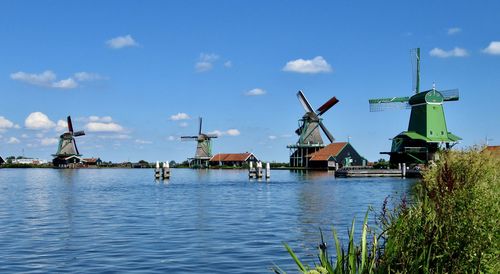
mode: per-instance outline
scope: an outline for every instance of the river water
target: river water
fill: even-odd
[[[331,226],[335,226],[341,239],[345,239],[353,217],[360,223],[369,205],[379,210],[386,196],[398,198],[409,192],[415,181],[396,178],[335,179],[331,173],[321,172],[300,173],[287,171],[272,171],[272,178],[268,181],[249,180],[246,170],[207,170],[173,169],[171,179],[165,182],[154,181],[152,169],[90,169],[68,170],[40,169],[0,169],[0,273],[116,273],[270,273],[270,268],[275,264],[292,273],[297,269],[283,246],[283,242],[290,244],[306,262],[314,262],[320,227],[331,241]]]

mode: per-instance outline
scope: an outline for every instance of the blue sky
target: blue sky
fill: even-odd
[[[438,89],[460,88],[460,101],[447,103],[445,107],[448,129],[463,139],[459,147],[483,144],[487,136],[494,145],[499,143],[500,40],[499,1],[493,1],[348,1],[1,1],[0,8],[0,156],[26,154],[49,160],[56,149],[56,139],[64,127],[63,121],[68,114],[73,117],[75,129],[84,129],[88,135],[78,138],[79,149],[86,157],[99,156],[104,160],[120,161],[155,160],[183,160],[194,155],[195,143],[178,141],[180,135],[194,135],[197,130],[197,116],[204,116],[204,132],[215,132],[222,135],[213,144],[214,152],[253,152],[263,160],[288,161],[287,145],[297,141],[294,131],[303,110],[294,94],[302,89],[315,108],[334,95],[341,101],[323,116],[326,125],[339,142],[349,139],[358,151],[370,160],[381,158],[378,152],[390,150],[390,138],[407,128],[409,110],[369,113],[368,98],[411,95],[410,48],[422,48],[422,88],[429,89],[434,81]]]

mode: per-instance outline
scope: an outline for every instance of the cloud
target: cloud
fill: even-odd
[[[201,53],[199,59],[199,61],[195,64],[195,68],[197,72],[204,72],[208,71],[212,69],[215,62],[216,61],[219,59],[219,56],[215,54],[209,54]]]
[[[78,83],[74,80],[72,78],[68,78],[68,79],[61,80],[52,84],[52,87],[56,88],[67,89],[72,89],[78,87]]]
[[[250,90],[245,93],[246,96],[256,96],[265,95],[266,93],[266,91],[262,89],[258,88],[253,88],[255,89]]]
[[[86,130],[90,132],[121,132],[125,129],[122,126],[116,123],[112,122],[108,123],[98,122],[89,122],[85,127]]]
[[[224,67],[229,68],[233,67],[232,66],[232,62],[233,61],[229,60],[224,63]]]
[[[271,135],[267,137],[271,140],[273,140],[277,139],[277,136],[273,135]]]
[[[14,123],[7,119],[3,116],[0,116],[0,130],[3,130],[15,127]]]
[[[232,136],[236,136],[240,135],[240,131],[237,129],[229,129],[225,131],[215,130],[210,132],[207,134],[211,134],[219,136],[227,135]]]
[[[15,73],[10,74],[11,79],[33,85],[45,87],[49,88],[64,89],[73,89],[79,86],[78,82],[89,81],[104,79],[105,78],[95,73],[87,72],[80,72],[76,73],[71,77],[57,81],[57,77],[55,73],[50,70],[47,70],[39,74],[33,73],[28,73],[20,71]]]
[[[464,49],[463,48],[455,47],[454,49],[447,51],[444,50],[439,48],[433,48],[429,53],[431,56],[440,58],[457,57],[464,57],[468,56],[468,52]]]
[[[58,132],[60,132],[64,131],[68,129],[68,126],[67,121],[62,120],[58,120],[56,126],[55,130]]]
[[[287,62],[287,64],[283,67],[283,71],[301,73],[313,74],[320,73],[327,73],[332,71],[332,68],[322,56],[317,56],[314,58],[309,60],[299,59]]]
[[[171,135],[167,137],[168,142],[169,141],[174,141],[179,139],[175,137],[176,136]]]
[[[43,146],[48,146],[57,144],[60,141],[56,138],[44,138],[40,140],[40,144]]]
[[[29,135],[27,134],[22,134],[21,137],[22,138],[27,139],[25,138],[29,138]]]
[[[106,78],[96,73],[86,72],[78,72],[73,75],[73,76],[76,80],[81,82],[88,81],[93,81],[105,79]]]
[[[132,47],[140,45],[133,39],[131,35],[127,35],[125,36],[119,36],[106,41],[106,43],[109,48],[116,49],[120,49],[126,47]]]
[[[190,119],[190,116],[188,114],[184,113],[180,113],[182,112],[170,116],[170,120],[176,121],[181,120],[185,120]]]
[[[117,139],[121,140],[130,139],[131,137],[129,135],[125,134],[117,134],[115,135],[102,135],[98,136],[98,138],[103,139]]]
[[[179,126],[183,128],[187,127],[188,125],[188,123],[186,122],[183,122],[179,123]]]
[[[135,142],[139,144],[152,144],[152,141],[143,140],[139,139],[136,139]]]
[[[101,117],[93,115],[88,117],[87,120],[91,122],[102,122],[107,123],[112,122],[112,117],[108,116],[103,116]]]
[[[29,129],[36,130],[44,130],[52,128],[56,126],[56,124],[48,118],[48,116],[41,112],[32,112],[25,120],[25,127]]]
[[[456,27],[452,27],[454,28],[450,28],[447,30],[447,34],[449,35],[452,35],[460,33],[462,30],[463,29]]]
[[[6,142],[9,144],[19,144],[21,141],[18,139],[14,137],[10,137],[8,141]]]
[[[487,48],[483,49],[483,52],[488,54],[495,55],[500,55],[500,41],[492,41]]]

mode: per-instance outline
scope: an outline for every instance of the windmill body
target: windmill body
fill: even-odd
[[[73,129],[71,118],[69,115],[67,118],[68,131],[59,136],[60,138],[57,151],[53,156],[55,157],[53,160],[53,165],[57,167],[68,167],[68,165],[73,164],[79,163],[83,160],[80,158],[81,154],[80,154],[76,144],[75,137],[81,136],[85,135],[84,131],[80,131],[74,132]]]
[[[196,141],[197,145],[195,155],[193,158],[188,159],[191,166],[197,168],[204,167],[208,167],[208,162],[212,156],[212,148],[211,139],[219,137],[214,134],[208,134],[202,133],[202,119],[200,116],[199,121],[199,130],[197,136],[182,136],[180,140],[187,141]]]
[[[305,111],[305,113],[299,121],[299,126],[295,133],[300,137],[296,144],[287,146],[290,150],[290,167],[301,167],[308,168],[308,156],[326,146],[321,135],[322,130],[330,142],[330,143],[335,140],[333,136],[323,124],[321,116],[334,105],[339,102],[337,98],[333,97],[316,110],[315,111],[301,90],[297,94],[298,99]]]
[[[417,81],[414,95],[410,97],[400,97],[376,99],[369,100],[371,111],[378,111],[395,108],[411,108],[410,120],[407,131],[403,131],[392,139],[392,146],[390,152],[381,152],[384,154],[389,154],[391,165],[397,165],[398,163],[415,164],[423,164],[436,159],[437,152],[443,147],[449,148],[462,139],[448,131],[445,118],[443,103],[449,101],[457,101],[459,98],[458,89],[443,91],[439,91],[434,88],[430,90],[419,92],[419,49],[417,49]]]

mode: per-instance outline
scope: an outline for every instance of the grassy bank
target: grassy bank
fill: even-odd
[[[334,230],[333,235],[336,244],[334,261],[328,254],[328,250],[322,239],[318,249],[318,261],[313,267],[303,264],[290,247],[286,247],[302,273],[496,273],[500,267],[500,161],[478,150],[472,149],[465,152],[450,151],[440,154],[441,160],[429,168],[417,187],[411,205],[404,200],[392,210],[388,210],[386,206],[377,214],[378,224],[374,227],[368,227],[365,217],[359,244],[354,243],[354,221],[349,234],[349,242],[346,249],[342,249]],[[277,273],[285,273],[277,267],[273,269]]]

